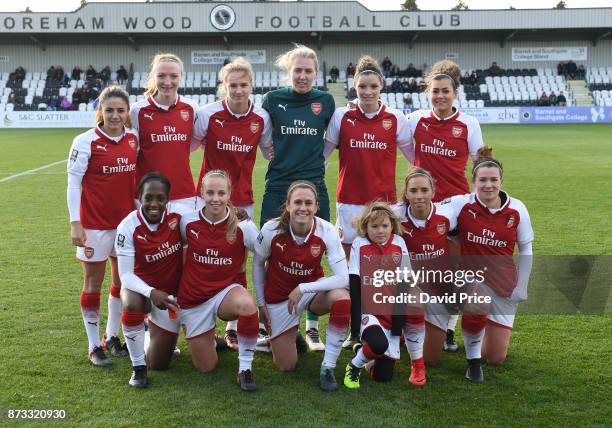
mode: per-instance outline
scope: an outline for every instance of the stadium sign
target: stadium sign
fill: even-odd
[[[587,54],[588,50],[586,46],[581,47],[518,47],[512,48],[512,62],[529,61],[567,61],[571,60],[576,61],[587,61]]]
[[[0,33],[172,33],[257,32],[265,31],[302,32],[400,31],[508,30],[515,31],[519,30],[573,28],[609,28],[612,17],[612,8],[557,10],[535,10],[439,11],[370,11],[358,2],[326,2],[305,1],[301,2],[241,2],[222,4],[212,2],[164,3],[88,3],[72,13],[0,13]]]
[[[205,51],[195,50],[191,52],[191,65],[198,65],[224,64],[225,60],[230,59],[234,59],[238,57],[242,57],[252,64],[266,64],[266,50],[246,50],[238,51],[240,50],[222,51]]]

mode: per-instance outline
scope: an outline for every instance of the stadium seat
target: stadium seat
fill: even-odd
[[[7,103],[6,106],[6,112],[12,112],[14,109],[14,104],[12,103]]]

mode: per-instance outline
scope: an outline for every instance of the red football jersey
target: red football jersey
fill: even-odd
[[[119,138],[114,139],[106,134],[98,127],[76,136],[71,147],[67,173],[82,176],[82,187],[80,213],[81,226],[88,229],[109,230],[116,229],[121,220],[134,209],[134,195],[136,191],[135,178],[136,161],[138,146],[138,138],[133,130],[128,130]]]
[[[186,258],[178,292],[178,303],[183,308],[189,308],[197,306],[205,302],[229,285],[244,282],[244,266],[247,254],[245,249],[253,250],[258,233],[255,224],[250,220],[240,222],[234,236],[227,237],[227,216],[221,221],[213,223],[204,216],[200,210],[183,216],[180,222],[181,235],[187,246]]]
[[[196,135],[205,135],[203,143],[205,152],[197,184],[199,188],[202,179],[207,171],[218,169],[226,171],[230,177],[232,184],[231,202],[236,206],[253,205],[252,174],[256,158],[258,144],[269,148],[272,144],[271,135],[272,129],[269,116],[266,111],[251,104],[247,113],[243,115],[236,115],[232,112],[225,99],[200,108],[195,126]]]
[[[466,166],[469,156],[475,157],[479,148],[483,146],[482,134],[478,121],[472,116],[456,111],[451,117],[444,119],[437,117],[433,111],[421,110],[409,114],[409,123],[415,143],[415,166],[421,167],[429,171],[436,181],[435,203],[451,196],[469,193],[469,185],[465,175]]]
[[[517,279],[516,267],[512,258],[516,244],[526,244],[533,241],[534,235],[529,215],[525,206],[520,200],[512,198],[504,193],[502,206],[498,209],[491,210],[479,201],[476,194],[459,195],[451,198],[447,203],[453,210],[457,217],[459,231],[462,262],[463,268],[481,269],[486,265],[485,278],[485,283],[497,293],[502,296],[510,296],[516,285]],[[474,256],[496,256],[494,257],[472,257]]]
[[[193,101],[178,96],[175,104],[166,108],[160,105],[151,97],[132,105],[130,114],[133,126],[137,129],[140,141],[140,151],[137,164],[136,183],[148,172],[157,171],[167,177],[171,183],[170,201],[195,196],[196,192],[189,162],[191,140],[194,136],[193,129],[198,107]]]
[[[372,115],[364,113],[357,103],[351,103],[346,107],[340,108],[335,111],[326,132],[326,141],[337,145],[339,150],[339,176],[337,186],[337,201],[341,203],[364,205],[375,200],[381,200],[391,203],[396,203],[395,171],[398,146],[409,145],[413,138],[406,118],[400,111],[389,108],[381,103],[379,111]]]
[[[310,233],[301,244],[296,241],[291,234],[281,234],[277,228],[278,219],[270,220],[263,226],[255,248],[257,254],[268,261],[265,281],[264,296],[266,304],[273,304],[285,301],[293,290],[302,283],[313,282],[324,276],[324,272],[321,263],[323,254],[327,254],[328,263],[332,266],[345,258],[340,240],[336,229],[332,224],[315,216],[315,223]]]
[[[182,246],[179,226],[181,215],[174,212],[166,212],[161,222],[156,225],[150,225],[142,215],[140,209],[129,214],[120,224],[117,230],[116,249],[118,256],[134,256],[134,274],[150,286],[154,288],[165,292],[170,295],[176,295],[183,265],[182,254]]]

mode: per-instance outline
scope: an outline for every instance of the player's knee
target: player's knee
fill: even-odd
[[[506,354],[500,353],[490,353],[485,356],[486,361],[488,365],[501,365],[505,362],[506,356]]]
[[[218,361],[216,354],[214,357],[210,357],[205,359],[198,359],[194,358],[193,361],[194,367],[199,371],[203,373],[207,373],[212,372],[216,367]]]
[[[275,364],[278,369],[282,372],[292,372],[296,370],[297,362],[298,361],[288,360],[276,360],[275,358]]]
[[[170,365],[171,357],[165,358],[160,357],[158,356],[156,357],[147,355],[147,360],[149,369],[159,371],[163,371],[168,369]]]
[[[384,332],[380,326],[371,326],[364,330],[362,337],[362,341],[368,344],[371,351],[375,354],[379,355],[383,355],[386,351],[389,345],[388,340]]]
[[[380,382],[388,382],[392,381],[393,377],[395,361],[391,359],[382,357],[376,360],[372,368],[372,376],[375,381]]]

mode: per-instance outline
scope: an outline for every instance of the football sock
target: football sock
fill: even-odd
[[[238,348],[239,372],[251,369],[254,356],[255,348],[257,343],[258,329],[259,328],[257,316],[257,311],[252,314],[247,316],[239,316],[237,324]]]
[[[121,318],[123,331],[130,358],[133,366],[146,365],[145,360],[145,349],[144,345],[145,335],[145,331],[144,322],[145,314],[140,312],[123,311]]]
[[[459,315],[451,315],[448,322],[447,327],[448,330],[456,331],[455,330],[459,317]]]
[[[99,331],[99,317],[100,293],[91,293],[81,292],[80,299],[80,305],[84,324],[88,340],[88,349],[90,353],[95,347],[101,346]]]
[[[484,338],[487,315],[481,315],[467,314],[463,313],[461,324],[462,330],[462,334],[466,351],[466,358],[468,359],[481,358],[481,351],[483,338]]]
[[[114,336],[118,336],[118,331],[121,320],[122,305],[120,297],[120,287],[118,287],[114,284],[111,284],[108,300],[108,316],[106,330],[106,338],[109,339]]]
[[[226,331],[231,330],[237,330],[237,320],[231,320],[233,321],[228,321],[226,327]]]
[[[425,335],[425,326],[424,322],[417,324],[408,323],[404,328],[404,332],[405,340],[406,347],[410,355],[411,360],[417,360],[423,358],[423,350]]]
[[[329,321],[326,330],[326,334],[325,351],[322,365],[329,368],[333,368],[336,366],[336,362],[341,350],[341,347],[349,325],[350,313],[350,300],[346,299],[336,301],[331,305]]]

